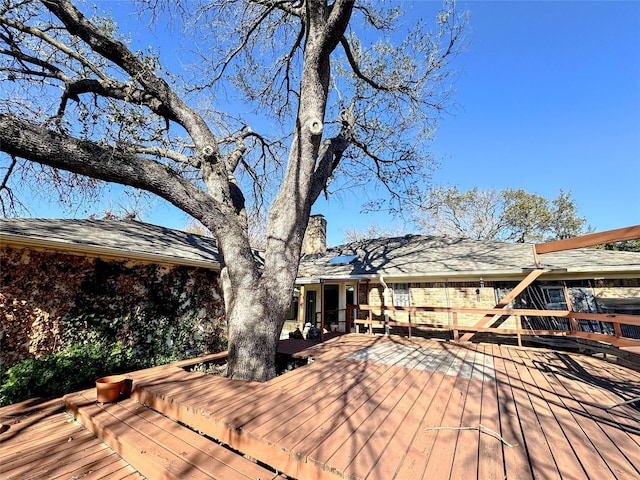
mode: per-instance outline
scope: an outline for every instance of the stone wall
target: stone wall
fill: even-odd
[[[95,341],[119,342],[143,363],[154,358],[182,358],[225,349],[224,306],[217,272],[209,269],[118,261],[26,249],[2,247],[0,251],[0,361],[3,366],[9,367],[28,357],[38,358],[48,353],[54,353],[73,343]]]

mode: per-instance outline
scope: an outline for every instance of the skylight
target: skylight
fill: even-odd
[[[357,260],[357,255],[342,255],[331,258],[328,262],[331,265],[346,265],[352,263],[356,258]]]

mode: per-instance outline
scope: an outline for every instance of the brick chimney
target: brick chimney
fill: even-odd
[[[319,214],[310,216],[308,224],[303,241],[302,248],[302,255],[315,255],[325,253],[327,248],[326,241],[326,230],[327,222],[323,215]]]

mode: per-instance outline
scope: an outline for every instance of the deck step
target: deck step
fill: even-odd
[[[275,473],[171,420],[159,413],[144,406],[132,399],[127,399],[111,404],[97,404],[95,389],[90,389],[65,396],[64,400],[68,411],[80,422],[147,478],[154,479],[176,479],[263,480],[281,478]]]

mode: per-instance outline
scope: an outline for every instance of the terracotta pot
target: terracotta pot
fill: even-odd
[[[103,403],[115,402],[118,399],[127,379],[125,375],[114,375],[101,378],[96,381],[97,397],[97,401]]]

